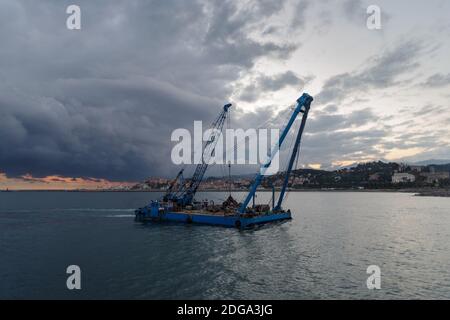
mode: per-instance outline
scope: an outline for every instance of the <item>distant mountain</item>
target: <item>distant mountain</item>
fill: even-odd
[[[423,166],[432,165],[450,165],[450,161],[449,159],[443,160],[445,159],[429,159],[431,160],[427,160],[416,162],[408,162],[408,164],[413,165]]]

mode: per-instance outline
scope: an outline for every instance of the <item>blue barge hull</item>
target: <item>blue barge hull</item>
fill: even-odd
[[[246,228],[250,228],[257,225],[274,222],[292,219],[290,211],[277,213],[263,213],[251,216],[228,215],[220,214],[181,211],[177,212],[173,212],[157,206],[149,206],[136,210],[136,221],[167,221],[183,223],[189,223],[210,225],[226,227],[233,227],[242,229]]]

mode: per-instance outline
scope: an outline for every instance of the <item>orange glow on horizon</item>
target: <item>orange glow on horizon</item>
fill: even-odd
[[[107,189],[115,187],[116,188],[121,186],[125,187],[134,185],[137,182],[122,182],[110,181],[106,179],[100,179],[89,177],[66,177],[58,175],[52,175],[44,177],[34,177],[30,174],[26,174],[22,176],[13,178],[7,177],[5,173],[0,173],[0,189],[7,190],[76,190],[81,189],[88,190]]]

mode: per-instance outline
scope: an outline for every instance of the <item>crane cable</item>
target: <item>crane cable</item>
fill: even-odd
[[[296,106],[290,105],[280,110],[274,118],[270,118],[260,124],[255,129],[257,130],[262,129],[266,129],[268,128],[264,126],[270,122],[274,122],[284,114],[284,119],[282,120],[286,120],[288,119],[290,115],[289,113],[285,113],[285,111],[292,110],[293,106],[294,108]],[[237,143],[232,145],[232,146],[225,150],[225,153],[229,152],[232,148],[236,149],[236,148],[239,143],[244,142],[245,142],[245,138],[244,136],[244,141],[242,139],[237,141]],[[234,155],[235,153],[236,155],[236,150],[235,151]],[[283,126],[284,130],[285,126]]]
[[[295,136],[291,131],[287,138],[288,139],[289,139],[288,147],[286,148],[283,149],[285,150],[290,150],[289,154],[292,154],[294,147]],[[289,157],[285,157],[287,158],[283,160],[285,161],[284,162],[283,166],[279,166],[286,169],[285,170],[284,172],[287,172],[287,168],[289,164]],[[271,198],[267,204],[268,205],[272,204],[273,207],[275,204],[271,202],[275,201],[276,200]],[[287,197],[288,196],[285,196],[285,200]],[[281,153],[281,149],[279,152]],[[297,152],[297,156],[298,158],[298,154]]]
[[[298,150],[296,156],[295,165],[294,170],[297,170],[298,166],[300,151],[301,150]],[[289,189],[289,185],[288,183],[287,191],[283,200],[283,201],[287,201],[289,197],[290,193]]]
[[[296,105],[290,105],[280,110],[275,117],[271,118],[268,119],[259,125],[256,129],[260,129],[266,124],[270,122],[275,122],[278,120],[284,120],[283,123],[286,123],[288,118],[292,115],[287,111],[291,110],[296,107],[294,106]],[[243,202],[246,196],[246,192],[243,192],[243,193],[240,198],[240,202]],[[237,145],[243,140],[237,142],[237,144],[233,144],[233,146],[236,150]],[[271,141],[270,152],[272,151],[271,149],[273,145],[275,145],[276,144]],[[284,130],[286,126],[285,124],[280,131],[284,131]],[[230,148],[225,151],[227,152],[232,148]],[[281,153],[281,147],[278,152]],[[255,174],[256,178],[257,174]]]

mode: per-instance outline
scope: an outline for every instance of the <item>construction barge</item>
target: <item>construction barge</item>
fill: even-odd
[[[149,206],[137,210],[136,217],[137,221],[150,221],[157,222],[168,221],[192,224],[199,224],[214,225],[226,227],[246,228],[250,228],[260,224],[291,219],[291,214],[290,210],[286,211],[273,212],[264,206],[254,208],[243,214],[236,214],[236,209],[230,211],[230,207],[217,211],[201,203],[195,203],[193,207],[182,208],[178,208],[172,203],[156,201],[152,201]]]
[[[225,105],[219,116],[213,123],[210,137],[206,140],[201,163],[197,165],[195,172],[188,183],[183,183],[183,168],[168,188],[164,196],[158,200],[153,200],[150,204],[135,211],[135,220],[141,222],[162,222],[167,221],[192,224],[201,224],[244,229],[267,223],[284,221],[292,219],[291,210],[286,210],[281,207],[287,190],[290,175],[295,161],[298,157],[301,139],[313,98],[305,93],[297,100],[297,104],[287,124],[284,128],[277,143],[272,148],[267,161],[261,166],[247,195],[242,203],[238,203],[231,195],[221,205],[216,205],[211,201],[195,201],[194,197],[202,180],[208,166],[209,158],[214,151],[220,134],[221,134],[226,117],[231,104]],[[279,151],[299,114],[303,114],[285,175],[283,184],[277,202],[275,198],[275,190],[272,186],[272,205],[255,204],[256,191],[262,181],[263,177],[267,175],[273,159]],[[252,200],[252,205],[248,206]]]

